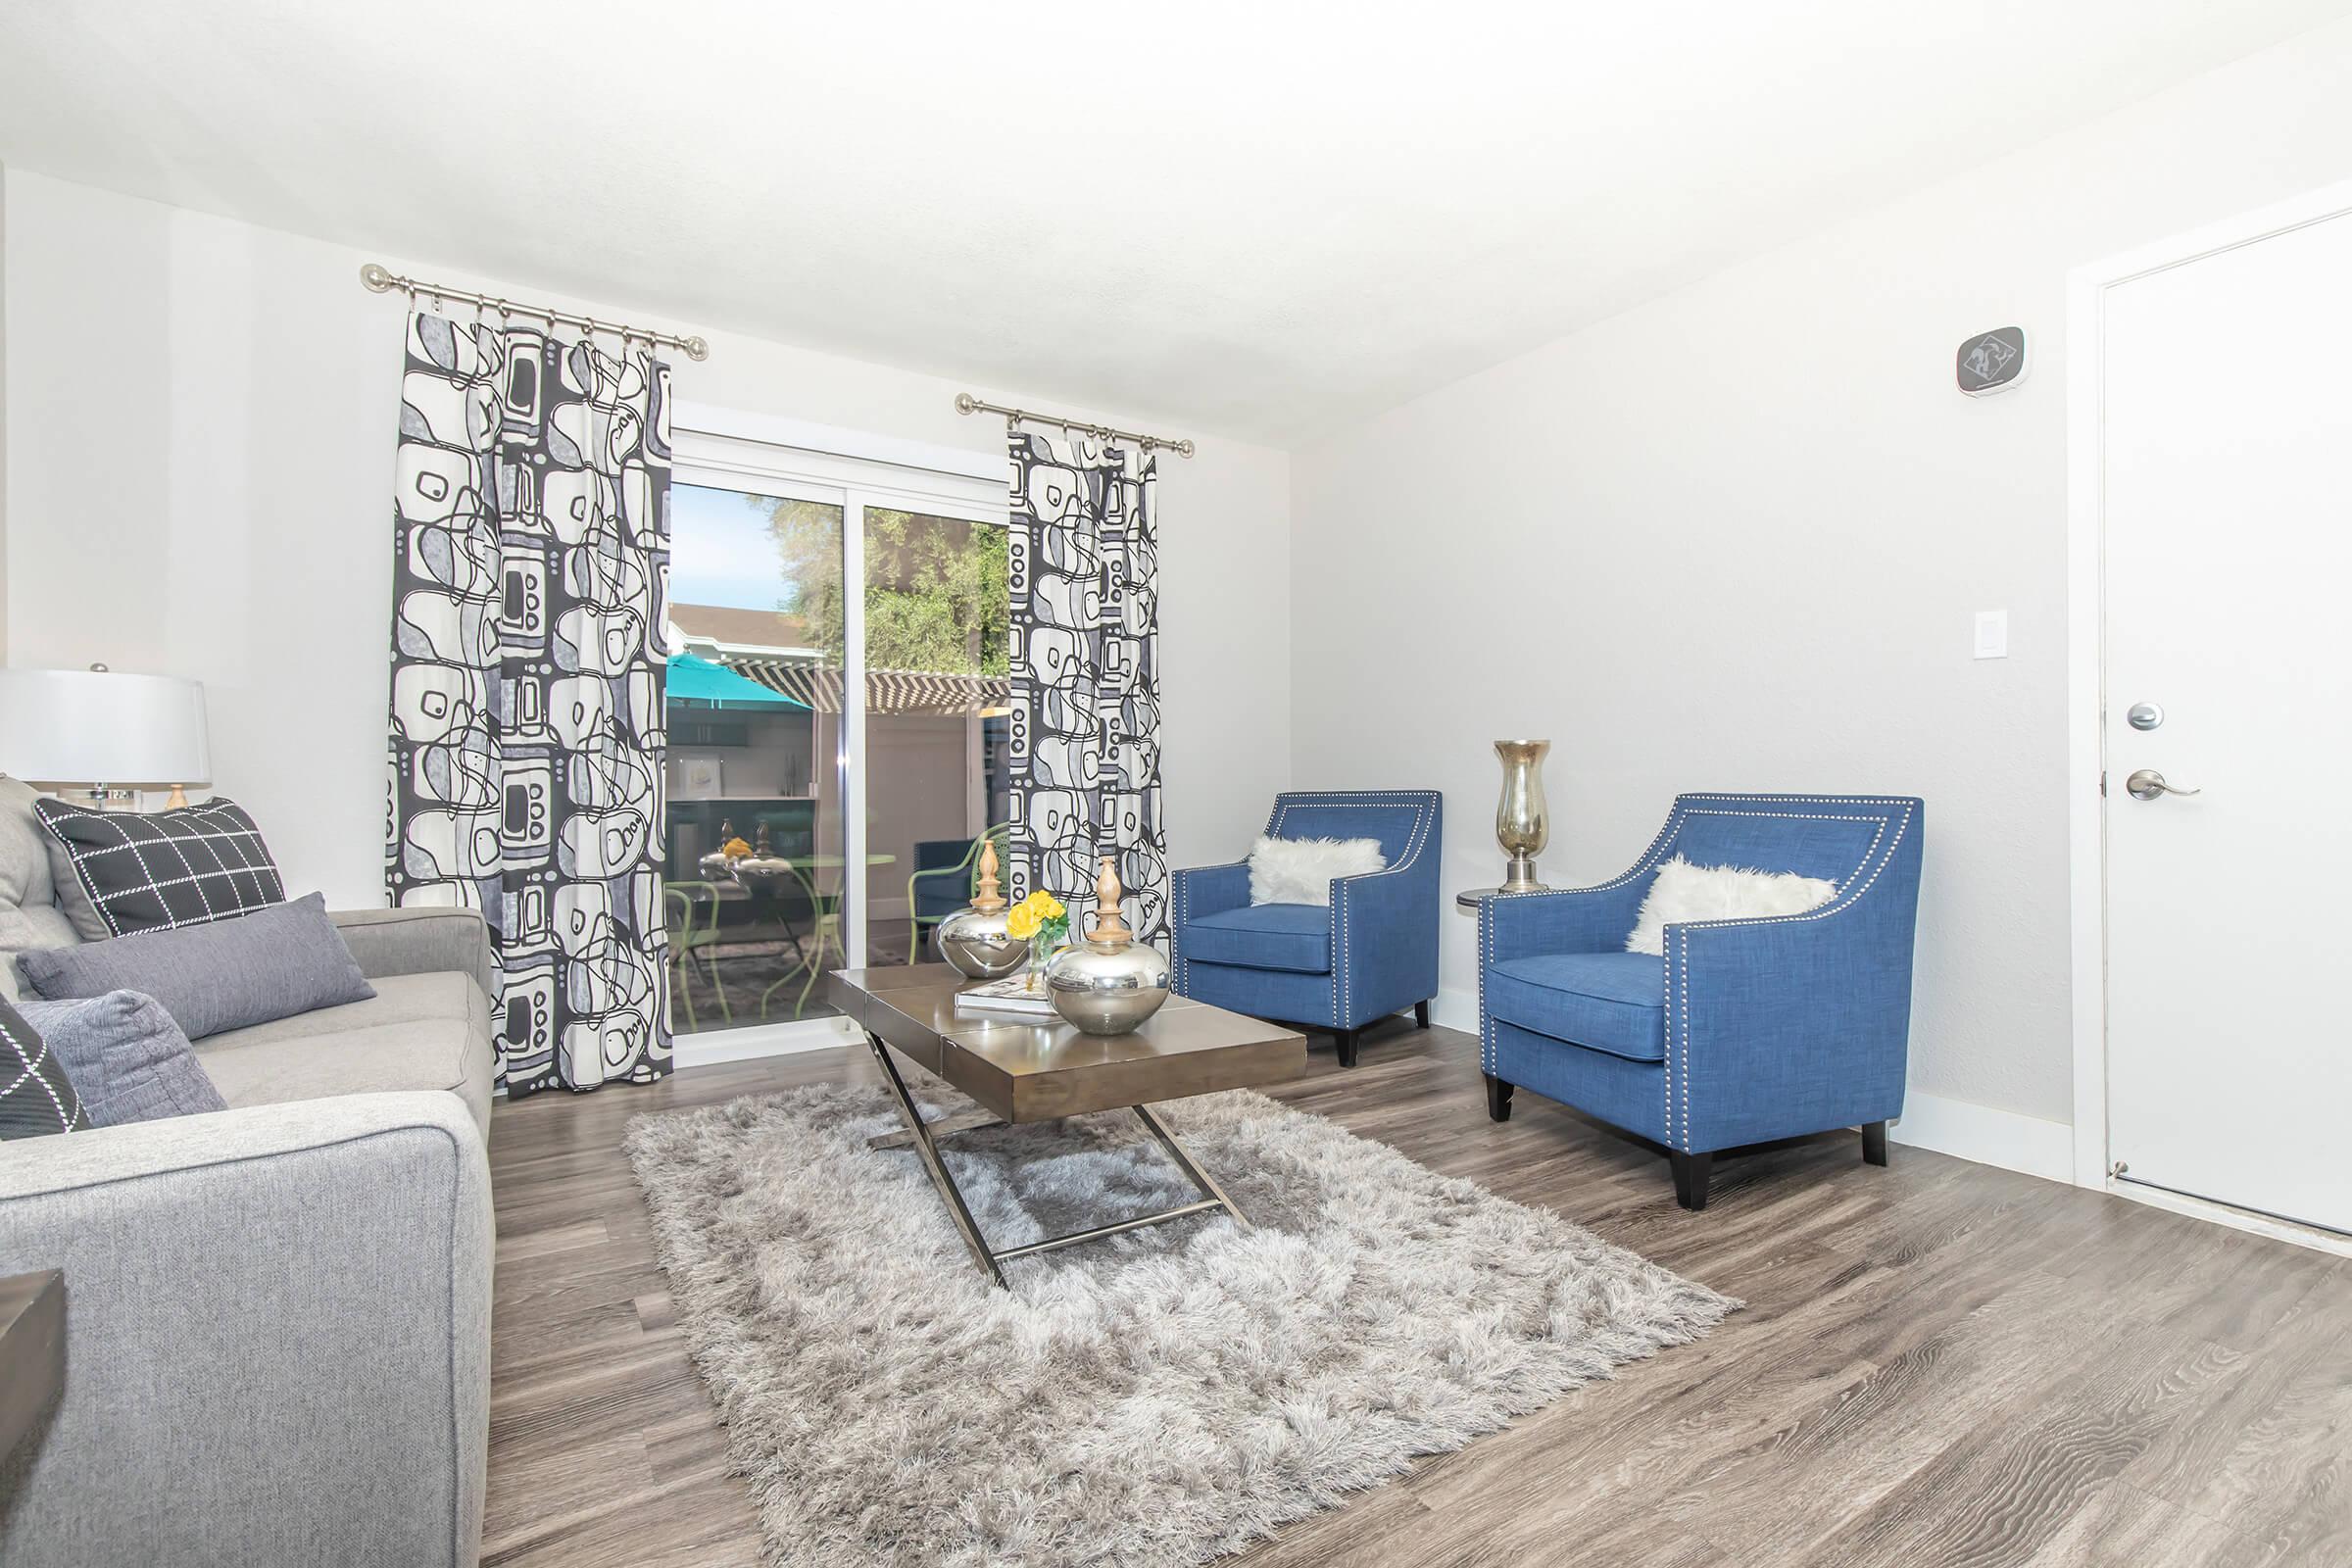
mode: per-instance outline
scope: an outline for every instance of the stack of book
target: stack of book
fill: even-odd
[[[1032,1018],[1050,1018],[1054,1016],[1050,994],[1041,981],[1033,987],[1030,975],[1023,973],[966,988],[956,994],[954,1005],[958,1014],[1017,1015]]]

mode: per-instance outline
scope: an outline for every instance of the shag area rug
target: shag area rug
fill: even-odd
[[[626,1139],[687,1338],[726,1423],[731,1457],[758,1496],[770,1561],[800,1565],[1111,1565],[1162,1568],[1205,1562],[1405,1470],[1413,1456],[1453,1450],[1626,1362],[1700,1337],[1739,1304],[1544,1212],[1435,1174],[1388,1148],[1247,1091],[1160,1106],[1168,1126],[1255,1224],[1246,1231],[1220,1213],[1191,1217],[1006,1264],[1009,1291],[992,1289],[970,1259],[912,1151],[869,1151],[866,1140],[900,1125],[884,1090],[825,1086],[634,1119]],[[946,1155],[984,1232],[999,1249],[1189,1201],[1197,1195],[1130,1111],[954,1135]],[[970,1108],[953,1090],[919,1078],[934,1115]]]

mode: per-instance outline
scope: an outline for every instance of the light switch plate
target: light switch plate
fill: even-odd
[[[1975,617],[1973,653],[1977,660],[2007,658],[2008,627],[2006,611],[1979,611]]]

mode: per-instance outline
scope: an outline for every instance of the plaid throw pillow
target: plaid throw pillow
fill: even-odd
[[[103,812],[43,797],[33,807],[47,831],[63,850],[76,881],[111,936],[207,923],[243,914],[286,901],[280,875],[252,818],[225,798],[158,813]]]
[[[62,1065],[35,1031],[13,1007],[0,1000],[0,1140],[16,1140],[77,1130],[87,1124],[84,1109]]]

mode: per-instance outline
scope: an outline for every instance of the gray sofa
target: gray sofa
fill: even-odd
[[[0,1275],[62,1267],[68,1292],[67,1376],[61,1403],[35,1438],[0,1461],[0,1560],[15,1568],[125,1563],[470,1567],[478,1557],[486,1446],[493,1227],[486,1146],[493,1070],[488,935],[478,915],[460,910],[375,910],[334,916],[377,997],[195,1043],[229,1110],[0,1144]],[[24,785],[0,778],[0,989],[17,994],[16,952],[73,942]]]

